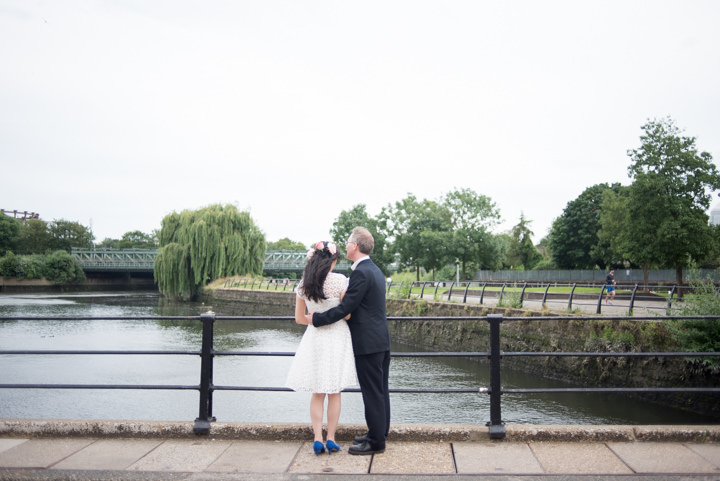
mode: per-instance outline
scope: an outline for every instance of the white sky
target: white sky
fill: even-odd
[[[649,119],[669,116],[719,163],[720,147],[720,2],[714,0],[644,1],[349,1],[0,0],[0,209],[35,211],[45,220],[66,219],[92,226],[97,241],[135,230],[151,233],[167,214],[223,202],[248,211],[270,242],[286,237],[308,244],[326,237],[339,213],[363,202],[372,216],[409,194],[432,201],[455,188],[469,188],[495,201],[505,221],[498,232],[517,224],[522,210],[539,240],[568,203],[588,187],[603,182],[629,184],[627,150],[640,147],[641,126]]]

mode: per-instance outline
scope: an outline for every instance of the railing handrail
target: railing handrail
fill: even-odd
[[[84,389],[107,390],[197,390],[200,394],[199,416],[195,421],[194,431],[199,434],[207,434],[215,418],[212,414],[212,396],[214,391],[293,391],[286,387],[222,386],[213,384],[213,364],[215,356],[294,356],[295,352],[227,351],[216,351],[213,344],[214,338],[213,328],[216,321],[252,321],[262,320],[293,321],[294,316],[216,316],[212,311],[198,316],[42,316],[2,316],[0,321],[37,320],[196,320],[202,323],[203,332],[200,350],[44,350],[30,349],[0,350],[0,355],[190,355],[201,357],[200,383],[196,385],[156,385],[9,383],[0,385],[0,389]],[[490,386],[477,388],[456,388],[428,389],[392,388],[389,393],[481,393],[490,395],[490,420],[488,424],[491,439],[505,437],[505,429],[501,414],[501,394],[558,393],[699,393],[720,394],[720,388],[708,387],[645,387],[641,388],[619,387],[590,388],[586,387],[560,388],[504,389],[501,385],[501,359],[505,357],[571,357],[720,357],[720,352],[682,352],[672,351],[650,352],[565,352],[543,351],[506,352],[500,349],[500,327],[502,322],[523,321],[547,321],[568,320],[567,316],[505,317],[499,313],[485,316],[439,317],[409,316],[405,317],[389,317],[387,321],[487,321],[490,325],[490,350],[477,352],[413,352],[391,353],[391,357],[481,357],[490,359]],[[630,318],[623,316],[577,316],[572,321],[593,320],[625,320],[629,321],[658,320],[651,316]],[[673,320],[702,319],[720,320],[720,316],[672,316]],[[361,392],[356,388],[349,388],[346,392]]]

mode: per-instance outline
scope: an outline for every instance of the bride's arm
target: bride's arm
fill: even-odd
[[[308,323],[305,316],[306,308],[306,304],[304,300],[299,297],[296,297],[295,312],[295,320],[297,324],[307,325]]]

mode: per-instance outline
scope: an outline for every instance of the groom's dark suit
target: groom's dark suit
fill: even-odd
[[[386,316],[385,279],[381,271],[369,258],[358,263],[355,269],[351,274],[348,288],[340,305],[322,313],[313,313],[313,326],[318,327],[336,322],[348,314],[352,314],[348,322],[351,334],[357,372],[365,408],[365,416],[368,427],[368,441],[374,450],[385,449],[385,441],[390,427],[390,405],[388,383],[390,356],[390,338]]]

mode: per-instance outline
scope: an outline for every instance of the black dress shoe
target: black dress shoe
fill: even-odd
[[[352,446],[348,448],[349,454],[356,455],[370,455],[378,453],[383,453],[385,450],[385,448],[379,449],[373,449],[369,442],[364,442],[364,443]]]
[[[358,444],[362,444],[368,441],[367,434],[365,434],[361,436],[356,436],[353,440],[353,444],[357,445]]]

